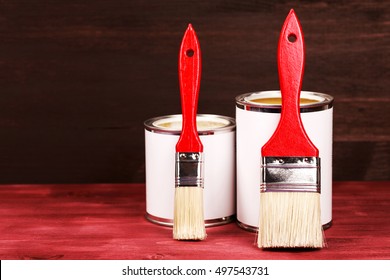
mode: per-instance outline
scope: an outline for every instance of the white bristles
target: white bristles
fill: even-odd
[[[203,205],[203,188],[199,187],[186,187],[181,186],[175,188],[174,213],[173,238],[179,240],[202,240],[206,238],[206,233],[204,220]]]
[[[313,192],[262,192],[260,195],[260,205],[259,228],[257,239],[257,244],[259,248],[322,248],[324,245],[324,241],[321,221],[320,204],[320,194]]]

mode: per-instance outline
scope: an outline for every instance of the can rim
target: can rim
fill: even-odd
[[[242,94],[236,97],[236,104],[237,108],[242,109],[248,111],[252,111],[272,113],[281,113],[281,105],[277,105],[265,104],[250,102],[249,97],[258,97],[266,95],[272,95],[278,97],[282,96],[279,90],[269,90],[267,91],[250,92],[248,93]],[[333,107],[333,103],[334,99],[331,95],[310,91],[301,91],[301,96],[305,95],[305,96],[317,98],[318,102],[307,104],[302,104],[300,107],[300,111],[301,113],[327,110]]]
[[[247,231],[252,232],[258,232],[258,226],[249,225],[242,222],[237,219],[236,222],[239,227]],[[322,225],[323,230],[329,229],[332,226],[333,222],[331,219],[330,221]]]
[[[224,225],[232,222],[236,219],[234,214],[232,215],[219,218],[207,219],[204,221],[206,227],[212,227]],[[147,212],[145,214],[145,218],[149,221],[155,224],[163,226],[172,227],[173,227],[173,219],[162,218],[157,216],[152,215]]]
[[[236,124],[235,119],[230,117],[212,114],[197,114],[197,118],[218,119],[223,120],[225,124],[223,126],[211,129],[198,130],[199,135],[211,135],[228,132],[235,131]],[[147,131],[155,133],[174,135],[180,135],[182,129],[168,129],[155,125],[155,123],[161,120],[168,119],[175,119],[181,122],[182,118],[182,114],[174,114],[172,115],[168,115],[150,118],[144,122],[144,127]]]

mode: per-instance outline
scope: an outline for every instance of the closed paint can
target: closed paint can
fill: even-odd
[[[200,138],[203,144],[204,168],[204,214],[206,227],[225,224],[234,220],[235,208],[235,120],[229,117],[216,115],[197,114],[197,126]],[[173,226],[175,178],[175,147],[180,135],[182,124],[182,115],[171,115],[153,118],[144,122],[145,132],[145,156],[146,190],[146,218],[150,221],[160,225]]]
[[[237,221],[240,227],[250,231],[257,231],[258,228],[260,193],[261,148],[267,142],[274,132],[279,122],[281,110],[281,96],[280,91],[264,91],[244,94],[236,97],[237,153]],[[320,93],[305,91],[301,91],[301,97],[300,108],[302,121],[307,134],[314,144],[319,150],[319,155],[321,162],[321,220],[324,228],[330,227],[332,220],[332,155],[333,133],[333,97],[329,95]]]

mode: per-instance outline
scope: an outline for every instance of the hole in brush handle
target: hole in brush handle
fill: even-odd
[[[297,37],[294,33],[290,33],[292,34],[289,34],[287,38],[289,42],[294,43],[297,41]]]
[[[187,51],[185,52],[187,57],[193,57],[195,52],[193,49],[187,49],[189,50],[185,50]]]

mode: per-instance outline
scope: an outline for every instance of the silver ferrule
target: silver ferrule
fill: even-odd
[[[316,157],[263,157],[261,165],[261,181],[260,192],[314,192],[321,193],[320,174],[320,158]]]
[[[176,152],[175,183],[175,187],[203,187],[203,153],[197,152]]]

